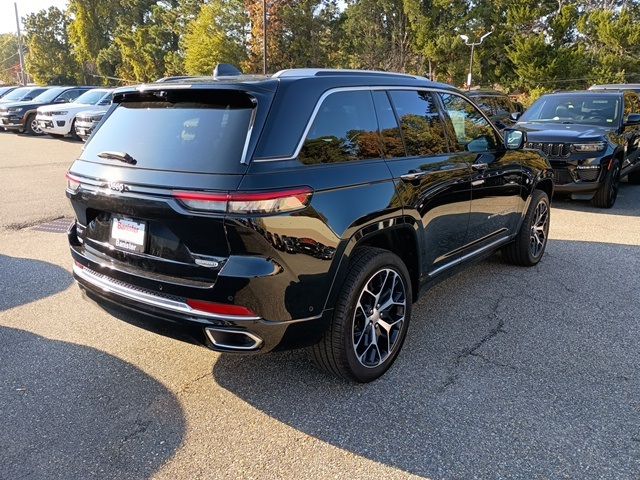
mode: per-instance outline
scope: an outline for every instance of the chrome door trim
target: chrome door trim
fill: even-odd
[[[433,277],[437,275],[443,271],[459,264],[489,250],[493,249],[503,244],[508,243],[510,237],[503,237],[492,242],[478,249],[468,253],[439,267],[432,271],[428,273],[428,277]]]

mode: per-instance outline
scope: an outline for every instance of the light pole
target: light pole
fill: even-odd
[[[263,74],[266,75],[267,71],[267,0],[262,0],[263,12]]]
[[[475,47],[481,45],[486,38],[493,33],[493,28],[491,31],[481,36],[478,42],[471,42],[468,35],[461,34],[460,37],[465,43],[466,45],[471,47],[469,70],[467,80],[467,90],[470,90],[472,81],[472,72],[474,53]]]

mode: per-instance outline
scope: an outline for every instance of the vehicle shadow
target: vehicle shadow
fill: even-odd
[[[304,351],[249,357],[221,356],[212,368],[215,382],[261,411],[291,427],[337,447],[406,472],[433,478],[527,478],[588,477],[635,478],[640,466],[640,419],[637,414],[640,385],[637,340],[640,336],[640,308],[628,298],[637,298],[634,285],[628,284],[640,268],[640,247],[581,242],[551,241],[543,262],[531,269],[508,266],[497,255],[436,286],[415,304],[413,319],[404,348],[395,365],[379,380],[367,385],[350,384],[315,370]],[[580,286],[588,277],[590,286],[584,295]],[[597,285],[616,285],[615,289],[601,288]]]
[[[134,366],[108,354],[88,347],[49,339],[18,329],[0,327],[0,376],[2,383],[0,390],[0,407],[3,422],[0,431],[0,469],[2,478],[67,479],[109,478],[114,479],[149,479],[179,448],[185,435],[186,423],[181,407],[176,397],[160,383]]]
[[[72,284],[73,280],[70,273],[57,265],[35,259],[12,257],[0,254],[0,312],[28,303],[42,299],[60,292],[66,289]]]
[[[640,186],[630,184],[626,181],[620,182],[618,197],[614,206],[609,209],[605,209],[593,207],[589,201],[577,200],[572,200],[567,197],[559,197],[555,196],[552,203],[553,208],[572,211],[613,215],[630,216],[640,216]]]

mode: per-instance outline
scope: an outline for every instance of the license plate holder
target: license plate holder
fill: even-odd
[[[109,243],[116,248],[126,251],[140,253],[145,253],[147,237],[147,222],[121,217],[113,217],[111,221],[111,225]]]

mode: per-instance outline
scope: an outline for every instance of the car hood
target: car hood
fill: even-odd
[[[0,104],[0,111],[5,111],[9,108],[14,107],[25,107],[29,108],[30,102],[26,101],[20,101],[14,102],[16,101],[12,102],[8,102]]]
[[[31,101],[20,101],[22,102],[17,102],[1,104],[3,109],[11,107],[21,107],[26,109],[29,110],[37,109],[39,107],[43,105],[48,105],[47,103],[43,104],[44,103],[35,103]],[[59,105],[61,104],[56,104]]]
[[[61,103],[53,104],[42,106],[38,108],[38,112],[66,111],[71,113],[75,113],[89,109],[95,105],[78,103],[71,102],[73,103]]]
[[[105,115],[108,110],[108,108],[96,108],[98,109],[87,110],[89,109],[84,109],[77,113],[77,116],[88,117],[88,116],[99,115]]]
[[[539,142],[546,142],[569,143],[577,141],[583,142],[588,141],[595,141],[607,139],[609,134],[613,132],[614,127],[600,127],[592,125],[566,124],[533,123],[529,122],[518,122],[514,128],[526,132],[528,141]]]

